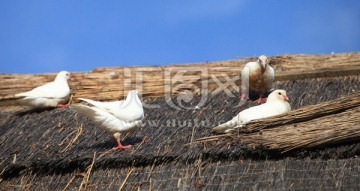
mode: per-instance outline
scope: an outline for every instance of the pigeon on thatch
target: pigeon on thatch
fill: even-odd
[[[85,114],[89,118],[99,125],[102,129],[106,131],[112,135],[117,145],[112,149],[126,148],[131,147],[131,145],[123,146],[120,141],[120,135],[135,129],[135,128],[140,127],[144,118],[144,112],[142,104],[139,98],[136,90],[131,90],[128,94],[125,100],[108,102],[101,102],[83,98],[78,98],[92,106],[88,106],[83,104],[75,104],[70,107],[74,109],[79,112]]]
[[[288,98],[288,97],[285,90],[276,90],[271,93],[270,93],[266,102],[266,103],[246,109],[240,112],[239,114],[229,121],[218,126],[212,129],[213,133],[215,131],[223,131],[228,132],[235,128],[242,127],[248,123],[249,121],[257,119],[265,118],[278,115],[283,114],[291,110],[290,104],[287,102]]]
[[[241,77],[242,83],[242,92],[241,99],[245,99],[249,97],[248,93],[250,89],[258,93],[260,97],[255,101],[259,103],[267,98],[263,98],[265,93],[269,90],[271,89],[273,81],[274,81],[274,72],[273,68],[269,65],[269,61],[267,57],[263,55],[261,55],[256,62],[251,62],[247,63],[242,71]]]
[[[29,106],[33,108],[47,108],[56,107],[63,108],[69,105],[65,103],[67,103],[70,96],[70,89],[67,80],[70,79],[70,73],[66,71],[60,71],[57,75],[54,81],[50,82],[26,92],[16,94],[15,97],[16,99],[20,99],[16,101],[21,105]]]

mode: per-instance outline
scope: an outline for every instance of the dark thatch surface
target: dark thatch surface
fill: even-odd
[[[24,173],[20,178],[13,179],[1,185],[3,190],[78,190],[81,184],[85,185],[86,190],[118,190],[124,182],[123,190],[357,190],[359,187],[359,172],[360,160],[357,158],[353,159],[341,160],[290,160],[288,159],[276,161],[253,161],[249,160],[245,161],[239,160],[204,164],[200,162],[192,165],[177,165],[172,163],[154,166],[105,169],[94,170],[90,175],[88,181],[84,183],[84,174],[80,173],[54,174],[46,176],[42,176],[37,174]]]
[[[2,107],[0,114],[0,165],[2,181],[0,187],[17,190],[27,189],[34,190],[62,190],[69,183],[68,189],[73,190],[79,187],[82,181],[84,188],[99,190],[109,188],[113,190],[118,189],[124,180],[124,190],[140,188],[145,190],[184,189],[239,189],[305,189],[316,188],[328,190],[330,188],[351,189],[359,187],[359,161],[360,145],[357,141],[319,149],[295,150],[284,154],[263,148],[251,148],[239,142],[228,142],[212,143],[184,146],[200,138],[212,135],[209,130],[219,123],[230,119],[240,111],[255,104],[250,102],[238,107],[233,107],[239,103],[239,93],[235,93],[235,97],[229,97],[223,92],[208,98],[205,105],[198,109],[176,110],[169,106],[163,98],[144,101],[150,105],[160,105],[161,108],[146,109],[145,123],[144,127],[124,138],[124,143],[136,144],[132,149],[112,151],[113,142],[108,135],[85,117],[68,108],[40,111],[29,111],[16,107]],[[277,82],[276,88],[286,89],[290,98],[290,104],[294,109],[331,100],[360,90],[360,76],[340,77]],[[200,98],[196,97],[185,106],[193,108],[197,105]],[[89,174],[84,173],[91,163],[95,152],[97,156]],[[133,169],[127,178],[129,169]]]

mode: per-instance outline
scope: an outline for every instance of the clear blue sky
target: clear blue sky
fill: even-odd
[[[263,0],[150,0],[136,1],[108,0],[104,1],[96,0],[0,0],[0,73],[34,73],[57,72],[61,70],[76,71],[88,71],[95,67],[121,66],[158,65],[177,63],[187,63],[235,59],[239,57],[265,55],[278,55],[288,53],[321,54],[360,51],[360,0],[302,0],[297,1]]]

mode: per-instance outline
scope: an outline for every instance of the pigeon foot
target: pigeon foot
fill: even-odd
[[[262,101],[266,102],[267,98],[261,98],[261,97],[254,101],[255,102],[256,102],[260,104]]]
[[[241,100],[246,99],[247,99],[248,95],[244,93],[240,96],[240,98]]]
[[[69,104],[58,104],[57,107],[60,108],[65,108],[69,106]]]

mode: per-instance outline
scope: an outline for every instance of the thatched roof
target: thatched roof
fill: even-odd
[[[0,106],[0,168],[1,178],[0,187],[9,190],[72,190],[83,188],[94,190],[115,190],[121,189],[161,190],[188,189],[221,190],[256,189],[269,190],[310,189],[355,189],[359,187],[358,169],[360,161],[357,157],[360,152],[360,143],[350,133],[343,135],[338,131],[333,132],[340,136],[351,137],[351,140],[334,142],[330,144],[300,147],[289,150],[285,147],[275,147],[289,144],[296,134],[293,126],[308,133],[303,134],[306,140],[311,133],[323,133],[318,127],[316,132],[310,129],[320,124],[326,130],[324,135],[329,135],[327,130],[334,130],[349,126],[352,132],[357,132],[356,124],[359,118],[358,94],[360,83],[360,74],[346,76],[283,80],[276,82],[276,88],[286,89],[293,109],[298,109],[295,114],[312,105],[331,103],[327,107],[337,107],[343,103],[344,108],[321,113],[308,119],[282,125],[270,125],[265,122],[260,122],[264,128],[248,131],[254,137],[248,137],[237,132],[223,138],[200,143],[196,141],[213,136],[209,130],[219,123],[230,119],[240,111],[257,104],[250,102],[235,108],[239,101],[239,92],[233,91],[234,97],[230,97],[222,91],[217,94],[210,94],[205,104],[199,108],[195,108],[201,98],[200,94],[184,105],[190,109],[184,110],[176,110],[169,105],[164,97],[150,98],[144,96],[143,101],[149,105],[158,105],[160,108],[145,108],[145,124],[141,129],[126,136],[122,142],[134,144],[132,149],[114,151],[110,149],[114,144],[107,134],[84,116],[75,112],[71,108],[40,111],[25,110],[17,106]],[[360,54],[352,53],[351,59],[360,59]],[[281,136],[290,137],[279,142]],[[250,138],[256,138],[258,141],[249,142]],[[301,59],[307,56],[299,55]],[[331,137],[337,136],[330,133]],[[298,58],[294,54],[293,59]]]
[[[201,93],[194,85],[199,86],[202,82],[206,82],[208,91],[213,91],[219,88],[219,82],[227,82],[223,75],[225,74],[231,79],[240,74],[242,69],[247,62],[256,60],[256,58],[247,58],[243,59],[182,65],[172,65],[157,67],[127,67],[95,68],[90,72],[74,73],[72,75],[73,80],[69,82],[75,98],[84,97],[91,99],[103,100],[122,99],[127,91],[137,88],[144,97],[160,97],[169,92],[173,94],[185,90],[189,90]],[[274,68],[276,72],[276,80],[281,81],[325,77],[343,76],[360,74],[360,52],[347,53],[328,55],[284,55],[271,57],[271,64]],[[46,82],[53,80],[55,74],[41,74],[35,75],[13,74],[0,74],[0,99],[31,89]],[[184,83],[180,86],[176,85],[184,80],[191,81],[191,85]],[[234,82],[240,86],[240,78]],[[233,88],[231,85],[225,88]],[[175,86],[178,88],[170,88]]]

